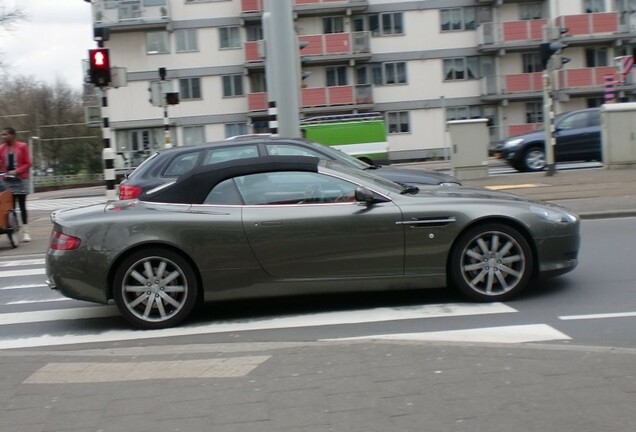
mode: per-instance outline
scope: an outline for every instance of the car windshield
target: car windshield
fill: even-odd
[[[334,162],[325,161],[324,163],[326,167],[335,171],[345,174],[353,179],[359,179],[381,188],[386,192],[398,193],[402,193],[404,187],[396,183],[376,175],[371,172],[363,171],[334,161]]]
[[[342,163],[353,166],[359,169],[368,169],[372,166],[342,151],[330,146],[322,145],[320,146],[324,148],[323,152],[329,153],[333,158]]]

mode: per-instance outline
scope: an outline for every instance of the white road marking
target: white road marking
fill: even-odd
[[[429,318],[510,313],[514,313],[518,310],[501,303],[478,304],[470,303],[443,304],[392,308],[379,308],[370,310],[334,312],[284,317],[271,319],[261,319],[222,322],[213,322],[208,324],[185,326],[167,329],[142,331],[132,330],[114,330],[97,334],[69,335],[59,336],[45,335],[27,338],[0,340],[0,349],[4,349],[115,341],[146,339],[168,337],[259,330],[267,330],[287,328],[298,328],[363,323],[395,321]],[[119,314],[114,307],[95,307],[91,308],[63,309],[52,311],[26,312],[22,313],[0,314],[0,325],[4,325],[28,322],[39,322],[55,320],[105,317]]]
[[[556,340],[570,340],[570,337],[548,325],[542,324],[534,325],[521,325],[455,330],[447,331],[414,333],[392,334],[373,335],[348,338],[326,339],[321,341],[367,340],[377,339],[396,340],[435,341],[497,343],[515,343],[542,342]]]
[[[19,305],[28,304],[45,303],[49,302],[70,301],[74,301],[71,299],[63,297],[58,298],[39,299],[35,300],[22,300],[7,302],[6,305]]]
[[[623,312],[621,313],[609,313],[595,314],[579,315],[559,316],[559,319],[564,320],[579,320],[600,319],[617,318],[632,317],[636,317],[636,312]]]
[[[25,276],[40,275],[45,275],[45,268],[37,268],[39,269],[15,270],[0,271],[0,278],[7,277]]]
[[[2,287],[0,287],[0,291],[3,290],[14,290],[21,289],[42,288],[48,288],[46,284],[23,284],[21,285],[14,285]]]
[[[0,262],[0,268],[3,267],[14,267],[18,266],[37,265],[42,265],[45,263],[45,259],[30,259],[26,260],[20,260],[4,261]]]
[[[99,197],[93,196],[91,197],[65,198],[42,200],[27,200],[27,210],[54,210],[72,208],[76,208],[94,204],[105,204],[107,201],[105,197]]]

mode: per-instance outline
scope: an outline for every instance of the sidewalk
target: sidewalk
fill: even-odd
[[[487,178],[462,181],[465,187],[476,188],[488,188],[494,190],[503,190],[525,196],[532,199],[552,202],[565,206],[579,214],[584,219],[636,216],[636,166],[619,169],[606,169],[602,168],[581,170],[558,171],[552,176],[548,176],[543,172],[491,176]],[[29,227],[33,241],[29,243],[21,243],[17,249],[12,249],[6,236],[0,236],[0,256],[16,256],[46,253],[51,228],[49,212],[30,212]],[[27,200],[50,199],[68,197],[105,195],[105,187],[92,187],[94,188],[71,189],[30,194]],[[400,164],[402,168],[415,169],[448,170],[448,161]],[[493,165],[500,161],[491,161]]]

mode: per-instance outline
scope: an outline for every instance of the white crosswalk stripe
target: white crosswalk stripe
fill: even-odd
[[[56,199],[42,200],[33,199],[27,201],[27,210],[49,210],[51,211],[60,209],[75,208],[81,207],[89,205],[106,203],[106,198],[99,196],[93,196],[89,197],[67,198]]]
[[[92,331],[90,320],[120,316],[115,306],[94,305],[64,298],[59,292],[48,290],[39,275],[44,275],[44,259],[7,260],[0,262],[0,308],[8,312],[0,313],[0,349],[52,346],[72,344],[109,342],[157,338],[267,330],[288,329],[393,322],[414,322],[424,319],[428,321],[443,318],[479,316],[501,316],[517,313],[517,309],[502,303],[449,303],[324,312],[281,315],[273,317],[215,321],[211,319],[206,323],[186,324],[176,328],[140,332],[133,329],[102,331],[99,323]],[[394,334],[379,334],[332,340],[379,339],[453,341],[515,343],[568,340],[568,336],[545,324],[526,324],[522,325],[505,325],[445,331],[428,331]],[[57,333],[46,330],[44,335],[34,327],[25,327],[25,333],[13,336],[15,328],[55,322],[60,328]],[[15,278],[20,276],[30,279],[23,282]],[[415,329],[422,326],[414,324]]]

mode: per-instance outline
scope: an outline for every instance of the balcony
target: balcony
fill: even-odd
[[[547,39],[556,39],[560,37],[559,28],[568,28],[565,38],[566,42],[572,44],[581,43],[613,41],[630,31],[630,26],[626,24],[621,24],[620,12],[609,12],[607,13],[597,13],[561,16],[554,20],[554,25],[549,30],[547,20],[530,20],[484,23],[478,27],[478,46],[481,51],[492,51],[501,49],[514,50],[520,50],[536,46]]]
[[[359,12],[365,10],[368,5],[368,0],[294,0],[294,11],[299,14],[304,15],[310,15],[314,14],[339,12],[344,13],[348,10]],[[263,12],[265,0],[241,0],[241,10],[242,14],[259,14]]]
[[[92,4],[93,20],[95,27],[109,27],[111,31],[124,30],[154,28],[165,28],[170,20],[169,2],[165,0],[155,0],[151,2],[147,0],[93,0]]]
[[[533,99],[541,96],[543,89],[542,72],[531,73],[512,74],[501,76],[488,76],[481,79],[482,98],[486,100],[517,99]],[[563,94],[602,93],[606,75],[616,76],[616,71],[614,67],[593,67],[595,68],[563,69],[556,72],[556,90]],[[628,86],[632,78],[628,77]]]
[[[356,58],[370,58],[370,36],[368,32],[357,32],[353,33],[336,33],[298,36],[298,40],[310,43],[302,50],[302,56],[309,62],[323,62],[331,60],[338,60]],[[252,41],[244,43],[245,53],[245,59],[246,63],[259,63],[264,61],[259,52],[259,41]]]
[[[319,87],[305,88],[301,89],[301,108],[305,109],[360,105],[367,105],[373,103],[370,87],[338,86],[332,87]],[[248,112],[266,111],[268,107],[267,93],[263,92],[248,94]]]

